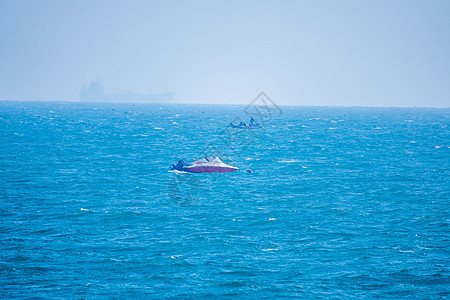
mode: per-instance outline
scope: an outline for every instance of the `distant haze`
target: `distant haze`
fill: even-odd
[[[174,102],[185,103],[249,103],[262,90],[280,105],[399,106],[450,107],[450,0],[421,1],[408,0],[386,1],[259,1],[255,0],[231,1],[18,1],[0,0],[0,100],[46,100],[79,101],[79,90],[95,80],[102,82],[107,93],[130,91],[138,93],[175,93]]]

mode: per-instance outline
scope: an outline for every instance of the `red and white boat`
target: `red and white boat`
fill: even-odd
[[[191,164],[188,164],[182,159],[178,161],[177,165],[172,165],[171,170],[175,170],[187,172],[198,173],[222,173],[233,172],[238,170],[238,168],[224,163],[221,161],[219,157],[215,156],[207,157],[198,160]]]

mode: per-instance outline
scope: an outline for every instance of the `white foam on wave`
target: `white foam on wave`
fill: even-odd
[[[293,159],[291,160],[283,160],[277,161],[280,163],[296,163],[301,162],[297,159]]]

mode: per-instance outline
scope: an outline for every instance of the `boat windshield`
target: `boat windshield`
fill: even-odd
[[[195,162],[194,163],[194,164],[198,164],[213,163],[223,163],[220,159],[219,157],[215,156],[210,156],[201,159]]]

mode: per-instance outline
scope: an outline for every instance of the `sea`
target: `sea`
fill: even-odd
[[[130,104],[56,102],[3,102],[0,107],[0,298],[41,299],[319,299],[327,298],[448,299],[450,292],[450,109],[422,108],[327,107],[280,106],[270,101],[254,102],[244,105]],[[239,171],[230,173],[198,174],[170,171],[180,158],[191,162],[211,155],[219,156],[225,163],[238,167]],[[252,116],[261,128],[231,129],[230,123],[248,122]]]

